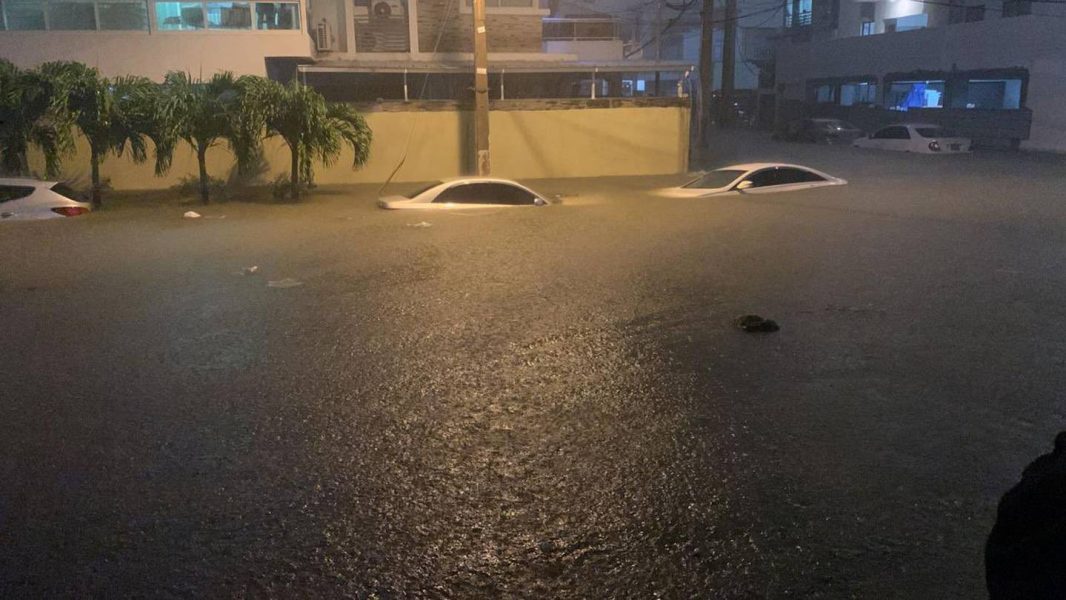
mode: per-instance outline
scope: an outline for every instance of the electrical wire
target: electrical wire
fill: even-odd
[[[391,182],[393,178],[405,163],[408,156],[410,146],[416,126],[420,118],[425,111],[417,111],[412,121],[401,158],[396,166],[378,191],[379,196]],[[456,5],[456,0],[450,0],[445,8],[444,18],[441,20],[437,36],[433,48],[433,54],[436,54],[438,50],[447,26],[452,16],[452,8]],[[428,86],[428,83],[431,73],[425,73],[418,97],[418,101],[423,100]]]

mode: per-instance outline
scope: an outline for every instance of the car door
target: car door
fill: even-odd
[[[904,126],[892,126],[885,128],[886,137],[884,139],[884,148],[889,150],[900,151],[909,151],[911,148],[911,134],[908,128]]]

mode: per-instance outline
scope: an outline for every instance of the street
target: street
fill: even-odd
[[[983,548],[999,498],[1066,423],[1066,214],[1061,157],[1007,153],[929,157],[744,139],[710,153],[706,164],[786,159],[848,179],[850,185],[791,193],[684,200],[658,198],[647,191],[686,180],[684,176],[525,182],[546,194],[563,194],[560,206],[450,212],[377,210],[375,186],[325,188],[299,205],[233,201],[206,207],[126,197],[91,217],[0,226],[0,597],[116,597],[983,598]],[[778,321],[777,333],[747,334],[734,328],[733,318],[750,312]],[[267,287],[289,277],[301,286]]]

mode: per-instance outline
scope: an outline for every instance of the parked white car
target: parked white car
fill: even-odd
[[[783,163],[750,163],[734,165],[703,173],[682,186],[657,190],[658,195],[679,198],[697,198],[725,194],[757,194],[792,191],[819,187],[844,185],[848,181],[805,166]]]
[[[75,193],[63,184],[51,181],[41,181],[32,179],[12,178],[0,178],[0,221],[19,220],[32,220],[71,217],[87,214],[91,211],[91,205],[75,200]]]
[[[856,147],[931,154],[953,154],[969,152],[973,141],[968,138],[962,137],[950,130],[936,124],[905,123],[887,126],[875,131],[867,137],[855,139],[852,145]]]
[[[436,182],[413,193],[406,196],[390,196],[379,199],[378,204],[383,209],[423,209],[446,210],[490,207],[543,206],[551,203],[545,197],[522,185],[510,180],[484,177],[469,177]]]

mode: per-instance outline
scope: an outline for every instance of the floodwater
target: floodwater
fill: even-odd
[[[444,214],[377,211],[372,188],[331,189],[298,206],[232,202],[195,210],[224,219],[183,220],[184,206],[126,199],[123,208],[58,222],[6,224],[0,229],[0,596],[510,597],[905,598],[983,596],[982,548],[999,497],[1063,427],[1066,374],[1066,209],[1061,201],[1063,165],[1051,157],[1002,155],[925,158],[805,146],[771,145],[739,151],[737,158],[792,158],[851,180],[849,186],[782,195],[670,201],[645,193],[678,177],[532,182],[545,193],[566,193],[562,206]],[[742,334],[730,322],[745,312],[775,319],[783,328],[773,334]],[[286,277],[303,285],[273,289],[266,284]]]

